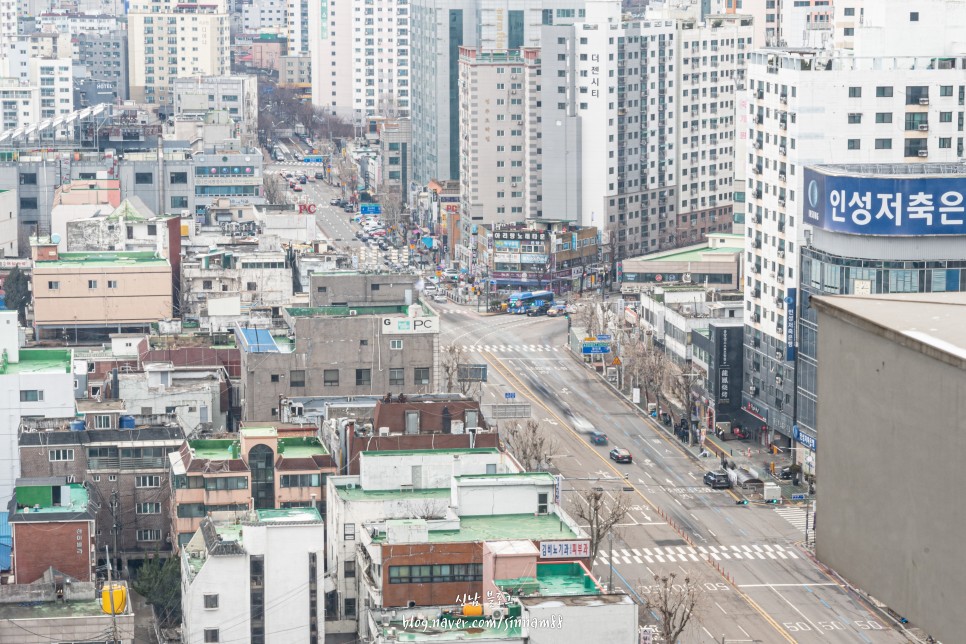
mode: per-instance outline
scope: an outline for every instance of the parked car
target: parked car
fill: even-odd
[[[564,316],[567,312],[567,307],[563,304],[553,304],[547,311],[547,315],[550,317]]]
[[[610,451],[609,455],[610,459],[618,463],[625,463],[627,464],[632,463],[632,456],[628,450],[621,448],[615,448]]]
[[[382,251],[388,251],[390,247],[389,246],[385,241],[380,241],[378,244],[379,249]]]
[[[316,172],[314,176],[316,180],[322,180],[326,177],[325,176],[323,172]]]
[[[386,235],[386,231],[382,229],[374,229],[376,230],[367,231],[371,236],[376,237],[383,237]]]
[[[342,205],[342,200],[337,198],[335,198],[330,200],[330,205],[335,206],[341,207],[343,204]]]
[[[729,489],[731,486],[731,482],[727,474],[722,471],[707,471],[703,478],[704,483],[713,489]]]
[[[343,206],[343,208],[344,212],[351,213],[355,211],[355,209],[351,204],[347,204]]]
[[[451,268],[444,270],[443,275],[444,278],[454,281],[458,279],[460,274],[459,270],[454,268]]]
[[[797,473],[795,466],[784,466],[778,473],[778,478],[781,480],[792,480]]]

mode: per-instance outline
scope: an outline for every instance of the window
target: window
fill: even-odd
[[[876,89],[876,97],[893,97],[893,87],[889,86],[878,86]]]
[[[371,284],[371,291],[376,291],[380,290],[380,284]]]
[[[135,172],[135,184],[142,185],[148,185],[153,184],[153,173],[147,172]]]
[[[848,150],[860,150],[860,143],[861,143],[860,139],[848,139]]]
[[[845,29],[844,27],[844,36],[851,37],[849,36],[854,36],[854,28],[850,27],[846,27]]]
[[[247,285],[247,291],[251,292],[257,290],[257,283],[255,282],[247,282],[246,287]]]
[[[904,157],[918,157],[921,152],[925,152],[928,150],[927,145],[927,139],[923,138],[906,138],[904,144]]]
[[[439,565],[389,566],[389,583],[393,584],[414,583],[445,583],[475,581],[482,581],[482,564],[443,564]]]
[[[323,373],[323,386],[339,386],[339,369],[325,369]]]
[[[172,196],[170,200],[171,204],[171,208],[176,209],[184,209],[188,208],[188,198],[185,196]]]
[[[371,385],[371,369],[356,369],[356,386],[367,386]]]
[[[947,86],[940,86],[940,97],[953,97],[953,88],[952,84]]]
[[[356,562],[353,560],[344,561],[344,578],[354,578],[356,573],[355,564]]]
[[[875,149],[880,150],[885,150],[892,149],[892,140],[888,138],[876,138],[875,141]]]
[[[38,208],[37,198],[33,197],[20,197],[20,208],[28,210],[34,210]]]
[[[919,105],[928,102],[929,86],[907,86],[906,91],[906,98],[905,105]]]
[[[244,476],[232,476],[230,477],[210,477],[204,479],[204,486],[206,490],[235,490],[248,488],[248,478]]]
[[[419,385],[430,385],[430,375],[429,377],[430,369],[427,367],[415,367],[414,370],[414,384]]]
[[[48,289],[51,290],[59,290],[59,281],[48,281]]]
[[[107,288],[110,289],[117,289],[118,285],[118,284],[117,280],[108,280],[107,283]]]
[[[919,21],[919,12],[910,12],[910,20],[911,22],[915,22]]]
[[[305,387],[305,370],[290,370],[290,387]]]
[[[280,378],[281,378],[280,374],[271,374],[270,379],[271,383],[276,383],[280,382]]]
[[[390,349],[395,350],[399,350],[403,349],[403,340],[399,339],[390,341]]]
[[[951,138],[947,137],[939,137],[939,143],[938,147],[941,149],[947,149],[951,148]]]
[[[345,598],[344,603],[345,617],[356,617],[356,598]]]
[[[855,14],[855,9],[850,7],[846,7],[845,9],[844,7],[844,16],[854,16]]]
[[[404,368],[389,368],[389,386],[404,386]]]
[[[939,122],[944,123],[952,123],[952,112],[940,112],[939,117]]]
[[[327,292],[327,287],[325,286],[318,286],[317,288],[317,292],[319,293],[323,293]]]
[[[42,402],[44,399],[44,395],[43,390],[20,390],[20,402]]]
[[[158,475],[139,475],[135,477],[135,488],[158,488],[161,484],[161,477]]]
[[[537,514],[548,514],[548,493],[538,493],[538,501]]]
[[[861,113],[848,113],[848,124],[861,124],[862,115]]]
[[[360,340],[360,346],[368,346],[369,342],[368,339],[364,339]]]
[[[97,287],[97,281],[95,280],[88,280],[88,288],[91,289],[96,289]]]
[[[161,540],[161,529],[142,529],[136,531],[136,539],[140,542],[155,542]]]
[[[136,514],[160,514],[161,510],[161,504],[158,502],[142,502],[136,504]]]
[[[48,452],[48,459],[50,462],[73,461],[74,459],[74,449],[53,449]]]
[[[220,642],[219,628],[204,628],[204,643],[215,643]]]
[[[881,113],[876,113],[876,117],[875,122],[878,123],[892,123],[892,113],[883,113],[879,112]]]
[[[857,98],[861,97],[861,92],[862,88],[853,86],[854,87],[849,87],[848,94],[849,98]]]
[[[37,185],[37,173],[24,173],[19,175],[19,181],[20,185]]]
[[[345,523],[344,526],[344,534],[343,539],[346,541],[355,541],[355,523]]]
[[[209,609],[217,609],[219,606],[219,594],[204,594],[204,608]]]
[[[294,474],[292,475],[281,475],[280,480],[280,487],[285,488],[320,487],[321,483],[320,478],[320,474]]]
[[[104,414],[94,416],[96,430],[97,429],[111,429],[112,427],[111,416]]]
[[[169,183],[175,185],[188,183],[188,172],[171,172],[169,175]]]

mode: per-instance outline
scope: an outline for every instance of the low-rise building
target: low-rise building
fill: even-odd
[[[18,191],[14,188],[0,190],[0,258],[15,258],[19,256],[18,209]]]
[[[114,179],[93,179],[81,181],[75,181],[59,186],[55,190],[50,216],[51,224],[51,239],[61,252],[68,250],[67,239],[67,227],[69,222],[97,216],[105,216],[115,211],[121,203],[120,181]]]
[[[147,332],[153,322],[172,317],[172,267],[168,259],[153,252],[108,251],[76,253],[61,253],[50,239],[31,239],[32,251],[35,337],[39,339],[69,339],[75,342],[105,338],[112,332]]]
[[[126,415],[122,411],[102,409],[82,416],[85,421],[73,416],[43,419],[23,419],[18,440],[20,466],[24,477],[59,477],[83,484],[92,501],[93,515],[97,525],[95,559],[104,559],[104,546],[109,546],[116,571],[123,575],[133,571],[155,553],[169,551],[170,499],[166,454],[178,450],[184,439],[184,432],[173,415]],[[116,402],[97,403],[92,401],[94,406]]]
[[[257,642],[300,642],[318,644],[324,640],[323,604],[319,597],[323,566],[324,523],[316,508],[262,509],[246,512],[243,521],[221,522],[206,518],[182,549],[182,642],[193,644],[240,641]]]
[[[624,259],[618,271],[618,279],[623,293],[637,293],[648,284],[664,284],[668,283],[699,284],[711,288],[726,290],[741,289],[744,276],[743,264],[744,238],[740,235],[721,233],[708,233],[706,243]]]
[[[187,78],[176,78],[172,80],[172,92],[175,115],[202,116],[211,111],[225,110],[239,126],[240,139],[243,145],[253,145],[257,144],[258,110],[257,76],[202,76]]]
[[[15,583],[29,584],[41,579],[49,568],[53,567],[60,572],[82,581],[91,582],[95,580],[95,514],[87,488],[82,484],[69,482],[65,477],[18,478],[14,495],[10,503],[8,520],[11,526],[13,546],[12,561]]]
[[[179,451],[168,455],[171,474],[171,520],[172,546],[182,547],[200,527],[202,519],[212,512],[229,512],[238,517],[250,509],[314,508],[325,510],[325,478],[336,470],[328,451],[314,435],[311,427],[302,430],[262,425],[241,428],[238,436],[209,438],[185,441]]]
[[[116,396],[124,402],[128,410],[136,410],[143,415],[166,413],[176,415],[180,423],[189,432],[221,432],[227,429],[227,410],[229,399],[229,384],[223,370],[218,366],[198,367],[175,366],[172,362],[142,362],[142,371],[118,374]]]

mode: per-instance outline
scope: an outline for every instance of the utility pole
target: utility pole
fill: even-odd
[[[119,637],[116,618],[116,613],[112,580],[112,567],[109,546],[105,545],[105,549],[107,565],[107,585],[110,602],[112,625],[112,644],[119,644]]]
[[[118,545],[118,536],[121,529],[121,525],[119,519],[118,507],[119,505],[117,488],[112,489],[111,504],[110,502],[113,522],[113,539],[114,551],[115,553],[119,552]],[[110,559],[108,559],[108,564],[110,567]]]
[[[608,588],[610,592],[613,592],[613,573],[614,569],[613,560],[613,531],[610,531],[608,537],[609,535],[609,579]]]

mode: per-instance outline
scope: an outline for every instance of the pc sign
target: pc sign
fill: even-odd
[[[439,328],[438,319],[434,317],[384,317],[382,321],[382,331],[384,335],[413,334],[430,334],[439,333]]]

